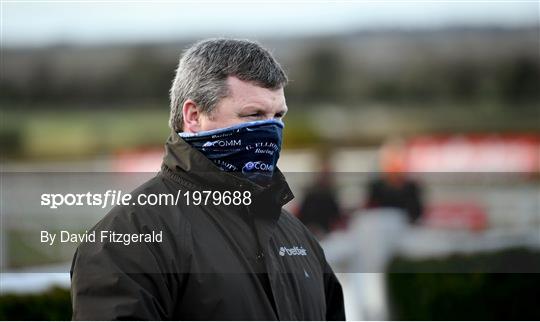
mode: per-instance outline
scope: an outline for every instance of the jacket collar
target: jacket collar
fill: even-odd
[[[276,167],[271,184],[267,187],[261,186],[238,174],[222,171],[200,152],[192,147],[176,133],[173,130],[165,145],[165,154],[162,167],[165,171],[163,173],[168,174],[171,178],[187,182],[195,188],[199,188],[209,190],[227,189],[232,190],[248,190],[252,192],[255,198],[261,199],[272,202],[277,205],[282,206],[294,198],[294,196],[281,171]]]

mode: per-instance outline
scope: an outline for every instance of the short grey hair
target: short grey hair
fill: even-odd
[[[179,62],[174,81],[170,90],[170,113],[169,126],[176,132],[182,131],[183,125],[182,107],[186,100],[191,99],[201,108],[201,112],[208,115],[212,112],[220,100],[228,95],[228,90],[226,81],[229,76],[234,76],[243,81],[251,82],[261,87],[276,90],[285,86],[288,80],[285,72],[269,51],[264,48],[256,42],[245,40],[218,38],[220,39],[209,39],[198,42],[186,50]]]

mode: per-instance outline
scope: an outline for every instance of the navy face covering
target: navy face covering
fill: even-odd
[[[265,120],[242,123],[229,127],[195,133],[187,133],[183,132],[177,134],[193,147],[201,152],[217,166],[224,171],[233,172],[240,172],[249,179],[263,186],[267,186],[270,182],[279,157],[280,150],[281,150],[283,122],[276,120]]]

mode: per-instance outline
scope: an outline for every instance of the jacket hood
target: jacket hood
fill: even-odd
[[[268,187],[264,187],[253,182],[246,178],[240,173],[227,172],[220,169],[201,153],[184,140],[176,133],[172,131],[165,145],[165,154],[162,167],[164,174],[195,189],[218,190],[228,189],[229,190],[248,190],[252,192],[254,197],[268,201],[281,206],[292,200],[294,196],[281,171],[276,167],[271,183]]]

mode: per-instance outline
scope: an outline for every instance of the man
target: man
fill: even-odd
[[[420,185],[414,180],[408,177],[406,171],[406,152],[404,144],[400,139],[387,142],[381,149],[380,154],[380,161],[381,175],[369,181],[367,189],[368,193],[367,197],[366,208],[394,208],[402,210],[407,219],[410,224],[418,224],[421,220],[423,211],[422,190]]]
[[[85,320],[143,319],[160,320],[333,320],[345,318],[341,286],[326,261],[322,249],[305,227],[281,207],[294,197],[276,164],[281,145],[282,118],[287,111],[283,89],[287,81],[286,75],[270,53],[252,41],[213,39],[200,42],[188,49],[180,61],[171,91],[171,135],[166,144],[166,152],[161,171],[158,175],[134,191],[131,195],[168,194],[181,196],[179,204],[154,206],[138,205],[115,207],[91,230],[136,234],[163,233],[162,241],[125,244],[106,242],[83,243],[78,248],[72,264],[72,288],[73,318]],[[209,198],[198,198],[203,191],[210,191]]]

